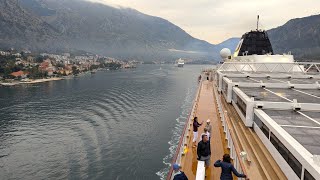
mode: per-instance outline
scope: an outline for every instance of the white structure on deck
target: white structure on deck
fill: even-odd
[[[232,58],[225,59],[225,63],[220,66],[216,75],[218,91],[222,93],[228,103],[232,103],[244,123],[248,127],[252,127],[277,162],[288,179],[297,180],[309,180],[320,179],[320,166],[318,160],[320,153],[320,69],[319,71],[320,63],[302,63],[294,62],[293,55],[251,55]]]

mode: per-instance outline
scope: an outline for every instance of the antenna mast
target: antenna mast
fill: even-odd
[[[257,32],[259,29],[259,14],[257,17]]]

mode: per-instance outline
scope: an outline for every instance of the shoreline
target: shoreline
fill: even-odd
[[[42,83],[46,82],[55,81],[64,80],[64,78],[52,78],[48,79],[36,79],[29,81],[24,82],[20,81],[13,82],[9,83],[0,83],[0,85],[5,86],[13,86],[23,84],[31,84]]]

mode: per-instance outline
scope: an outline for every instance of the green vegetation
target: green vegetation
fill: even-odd
[[[39,71],[39,66],[35,66],[29,69],[28,68],[28,72],[30,73],[28,76],[28,77],[33,79],[44,78],[48,76],[48,73],[46,72]]]
[[[80,73],[79,69],[75,66],[72,66],[72,71],[74,75],[76,75]],[[65,73],[65,72],[64,71],[64,73]]]
[[[118,69],[122,66],[121,65],[120,63],[111,62],[109,63],[105,63],[105,67],[111,69]]]
[[[9,75],[13,72],[19,71],[24,69],[23,65],[20,64],[16,65],[15,62],[15,56],[0,56],[0,76],[3,76],[5,78],[10,78],[13,76]]]

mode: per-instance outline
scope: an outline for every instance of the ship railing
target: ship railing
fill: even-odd
[[[178,163],[176,164],[181,164],[182,156],[183,156],[187,153],[188,149],[187,150],[188,141],[191,136],[193,119],[196,115],[197,110],[198,106],[199,99],[200,97],[200,93],[202,85],[202,79],[204,78],[201,78],[201,80],[198,86],[197,92],[194,100],[192,108],[189,114],[186,122],[181,136],[179,140],[179,144],[178,144],[176,152],[174,156],[173,157],[171,164]],[[173,170],[171,165],[166,179],[168,180],[172,180],[174,178],[173,175]]]
[[[228,143],[227,145],[230,151],[230,156],[233,160],[233,164],[236,170],[240,173],[248,175],[246,169],[245,170],[244,159],[246,157],[241,157],[241,154],[245,155],[244,154],[239,148],[240,147],[236,139],[236,137],[233,131],[232,126],[230,123],[230,120],[228,119],[227,112],[222,110],[224,109],[222,107],[221,99],[216,90],[214,86],[214,94],[216,98],[216,103],[217,101],[219,115],[222,123],[223,129],[225,133],[225,139],[226,139]]]
[[[301,73],[305,74],[310,73],[320,73],[320,63],[312,62],[224,62],[218,69],[218,71],[227,71],[248,72],[276,72],[295,73]]]

